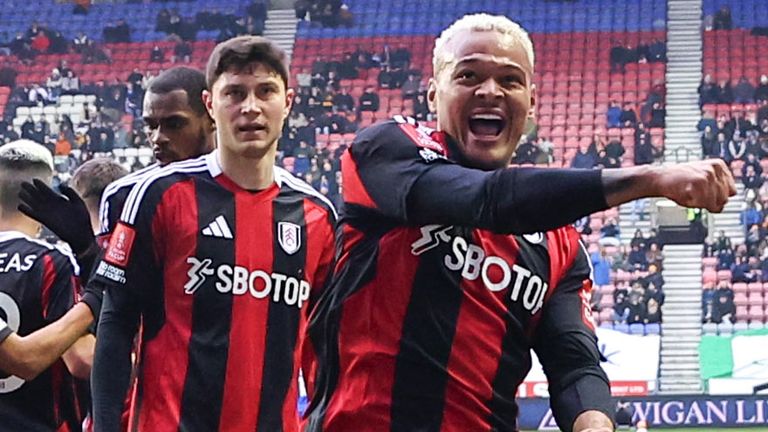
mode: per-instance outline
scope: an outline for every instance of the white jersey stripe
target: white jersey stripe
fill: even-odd
[[[283,168],[275,166],[275,177],[279,184],[285,183],[287,185],[292,189],[318,198],[330,208],[335,218],[339,218],[335,208],[329,199],[313,188],[305,182],[297,178]]]
[[[205,157],[195,159],[173,163],[154,172],[149,175],[133,188],[128,196],[121,215],[121,220],[133,225],[141,202],[148,188],[156,181],[165,177],[178,173],[190,173],[204,171],[208,170]]]
[[[110,183],[104,191],[100,200],[99,215],[100,226],[99,229],[99,234],[103,234],[108,231],[109,219],[109,199],[115,194],[125,187],[132,187],[137,183],[141,181],[153,172],[161,168],[158,164],[154,164],[147,167],[127,175]]]

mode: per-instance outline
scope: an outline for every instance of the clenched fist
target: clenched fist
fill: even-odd
[[[724,161],[720,159],[708,159],[698,161],[666,166],[654,167],[650,178],[651,186],[657,191],[654,195],[665,197],[684,207],[695,208],[703,208],[713,212],[721,212],[730,197],[736,194],[736,187],[730,170]]]
[[[663,166],[655,166],[647,165],[625,168],[603,170],[602,175],[606,201],[610,208],[639,198],[650,197],[665,197],[684,207],[703,208],[713,212],[721,212],[730,197],[737,193],[733,177],[727,165],[720,159],[708,159],[699,161]]]

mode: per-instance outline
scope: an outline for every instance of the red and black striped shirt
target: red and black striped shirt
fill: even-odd
[[[342,160],[345,205],[338,232],[341,248],[332,283],[311,314],[310,337],[318,353],[318,373],[306,423],[308,431],[517,431],[515,393],[531,366],[530,349],[537,351],[548,377],[555,415],[563,430],[569,430],[577,414],[593,408],[611,414],[608,380],[599,365],[599,355],[587,298],[590,288],[590,263],[577,233],[570,227],[517,236],[489,226],[515,226],[515,214],[508,212],[485,217],[493,199],[499,209],[516,207],[503,201],[516,190],[499,188],[498,177],[511,174],[485,172],[464,167],[446,136],[403,119],[374,126],[360,133]],[[431,207],[411,201],[416,195],[432,201]]]
[[[75,260],[68,251],[29,237],[17,231],[2,231],[0,235],[0,316],[7,324],[9,329],[24,337],[55,321],[65,314],[75,302],[79,285],[77,277],[79,270]],[[31,381],[0,372],[0,429],[19,431],[72,431],[79,430],[86,408],[78,396],[80,392],[77,381],[69,372],[61,358]]]
[[[315,294],[323,286],[333,258],[335,210],[324,197],[280,168],[275,168],[275,183],[265,190],[253,192],[240,188],[221,172],[216,152],[200,158],[173,164],[156,171],[133,188],[92,283],[102,283],[108,288],[99,328],[94,377],[95,422],[97,430],[117,430],[127,378],[125,366],[139,315],[143,320],[137,387],[131,399],[130,430],[151,431],[249,431],[298,430],[298,376],[307,306]],[[107,363],[117,351],[123,382],[113,388],[107,388],[112,365]]]

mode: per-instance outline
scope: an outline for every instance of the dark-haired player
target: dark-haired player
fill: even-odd
[[[216,123],[217,150],[206,156],[169,165],[152,173],[132,189],[92,283],[106,288],[104,308],[99,325],[93,379],[93,391],[96,431],[117,431],[129,377],[131,344],[141,318],[142,323],[137,392],[132,395],[130,429],[160,431],[194,430],[209,431],[298,431],[297,397],[302,338],[311,293],[322,288],[333,256],[334,211],[327,199],[274,164],[277,143],[294,94],[287,86],[288,76],[285,53],[272,42],[260,37],[242,36],[216,46],[207,65],[206,107]]]

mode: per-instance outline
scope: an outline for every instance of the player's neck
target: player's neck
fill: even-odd
[[[219,152],[219,161],[223,173],[236,184],[242,188],[250,191],[267,189],[274,181],[274,170],[275,152],[274,148],[259,158],[250,158],[229,152],[225,149],[221,148]]]
[[[40,229],[40,224],[37,222],[21,214],[13,214],[15,215],[10,215],[0,218],[0,231],[15,231],[23,233],[29,237],[36,238]]]

